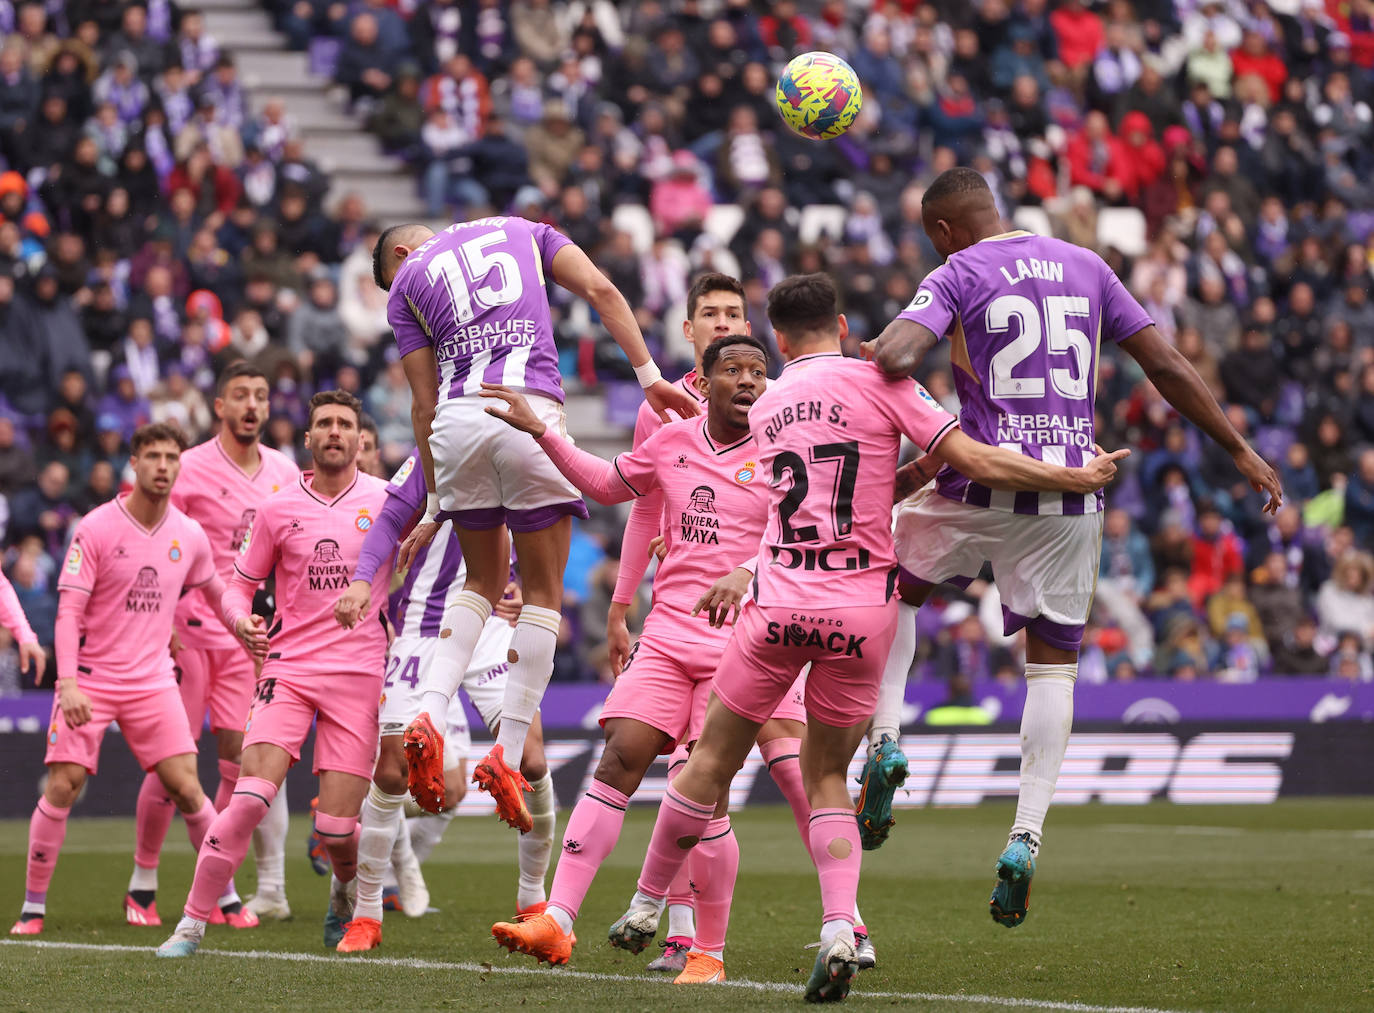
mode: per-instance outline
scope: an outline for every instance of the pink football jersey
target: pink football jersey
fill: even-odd
[[[929,453],[958,423],[915,381],[888,379],[876,365],[833,353],[801,356],[787,364],[749,411],[750,427],[759,448],[759,466],[770,487],[769,518],[758,563],[755,599],[764,606],[869,606],[885,604],[895,588],[896,563],[891,531],[892,496],[902,433]]]
[[[94,509],[80,520],[59,576],[58,589],[90,593],[82,624],[83,639],[78,654],[78,682],[94,685],[138,681],[145,683],[175,678],[170,648],[174,610],[184,589],[195,588],[215,577],[214,560],[207,537],[198,523],[170,504],[162,520],[150,531],[128,514],[123,496]]]
[[[251,589],[275,571],[276,618],[271,629],[271,644],[268,659],[279,674],[326,678],[345,675],[381,678],[387,641],[379,613],[386,601],[391,567],[379,567],[373,582],[371,606],[353,630],[344,629],[334,620],[334,603],[348,586],[365,538],[386,501],[386,481],[359,472],[351,485],[331,500],[323,500],[309,485],[314,473],[309,471],[263,502],[243,542],[230,590],[238,603],[251,596]]]
[[[217,437],[186,451],[181,458],[181,471],[171,493],[171,502],[201,525],[210,541],[216,572],[227,582],[233,574],[234,561],[259,507],[268,496],[293,483],[300,473],[294,462],[276,450],[260,446],[261,465],[253,475],[246,474],[225,452]],[[176,611],[176,626],[183,646],[196,649],[233,649],[239,641],[220,622],[216,609],[206,601],[203,593],[186,594]]]
[[[663,532],[667,552],[653,583],[653,607],[645,622],[644,633],[675,640],[715,642],[722,632],[710,628],[707,614],[690,615],[698,600],[718,578],[758,556],[769,497],[752,436],[727,446],[716,445],[708,433],[706,415],[662,426],[635,449],[616,458],[613,464],[622,481],[637,497],[659,492],[663,501]]]

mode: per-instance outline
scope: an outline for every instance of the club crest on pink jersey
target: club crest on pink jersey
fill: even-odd
[[[182,549],[177,541],[173,540],[167,556],[172,563],[179,563],[183,556]]]
[[[373,521],[367,509],[361,509],[354,523],[356,528],[362,532],[366,532],[371,528]]]
[[[735,473],[734,478],[735,482],[742,485],[750,483],[754,478],[756,474],[756,462],[749,461]]]

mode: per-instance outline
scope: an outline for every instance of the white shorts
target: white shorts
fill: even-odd
[[[547,528],[564,516],[589,516],[577,489],[560,473],[530,435],[486,414],[486,407],[500,402],[476,397],[463,397],[440,402],[429,439],[442,515],[468,530],[488,530],[505,524],[513,531],[534,531]],[[552,398],[535,394],[524,395],[537,416],[556,433],[567,436],[564,407]]]
[[[419,712],[425,679],[430,668],[441,655],[442,642],[436,637],[403,636],[395,639],[390,650],[379,716],[379,729],[382,736],[399,735]],[[510,641],[514,631],[507,621],[493,616],[486,622],[461,685],[489,728],[499,718],[504,698]],[[448,709],[445,757],[463,758],[471,747],[469,728],[462,700],[456,693]]]
[[[898,506],[894,520],[894,541],[904,583],[929,586],[948,582],[965,588],[988,561],[1002,600],[1005,634],[1010,635],[1024,627],[1055,648],[1078,651],[1092,602],[1099,567],[1103,512],[1076,515],[1027,515],[969,505],[945,498],[928,485]]]

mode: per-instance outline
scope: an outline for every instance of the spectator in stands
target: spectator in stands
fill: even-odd
[[[370,104],[380,101],[390,87],[398,58],[396,50],[389,47],[380,39],[377,19],[373,13],[365,11],[355,16],[350,24],[348,40],[341,51],[335,70],[335,78],[348,88],[351,101],[359,108],[366,109]]]
[[[70,501],[70,474],[66,465],[58,461],[50,461],[41,468],[35,483],[18,491],[11,499],[11,520],[8,535],[11,541],[18,541],[30,536],[39,539],[45,552],[54,559],[60,557],[66,546],[66,532],[76,513]]]
[[[1334,639],[1344,633],[1353,633],[1366,649],[1374,645],[1374,559],[1367,552],[1349,551],[1336,562],[1331,578],[1323,584],[1317,596],[1316,606],[1321,635]]]

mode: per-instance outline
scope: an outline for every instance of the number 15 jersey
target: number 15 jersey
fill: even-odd
[[[953,380],[960,402],[960,426],[973,439],[1054,464],[1079,467],[1093,456],[1095,387],[1101,338],[1120,343],[1153,322],[1101,258],[1091,251],[1057,239],[1015,232],[983,240],[955,254],[924,278],[912,302],[898,317],[920,323],[939,336],[950,335]],[[993,491],[945,466],[936,479],[940,495],[976,506],[1030,514],[1084,514],[1102,509],[1102,493],[1088,494]]]
[[[483,380],[564,401],[546,285],[555,253],[572,242],[549,226],[517,217],[493,217],[451,225],[414,250],[397,271],[388,299],[387,314],[402,356],[428,345],[434,348],[439,369],[439,397],[441,401],[479,394]]]
[[[896,562],[891,530],[893,491],[902,434],[930,453],[959,423],[913,380],[888,378],[876,365],[830,352],[803,356],[789,362],[749,410],[749,426],[758,446],[760,466],[769,483],[769,515],[758,560],[755,599],[760,606],[832,607],[885,605],[895,589]]]

